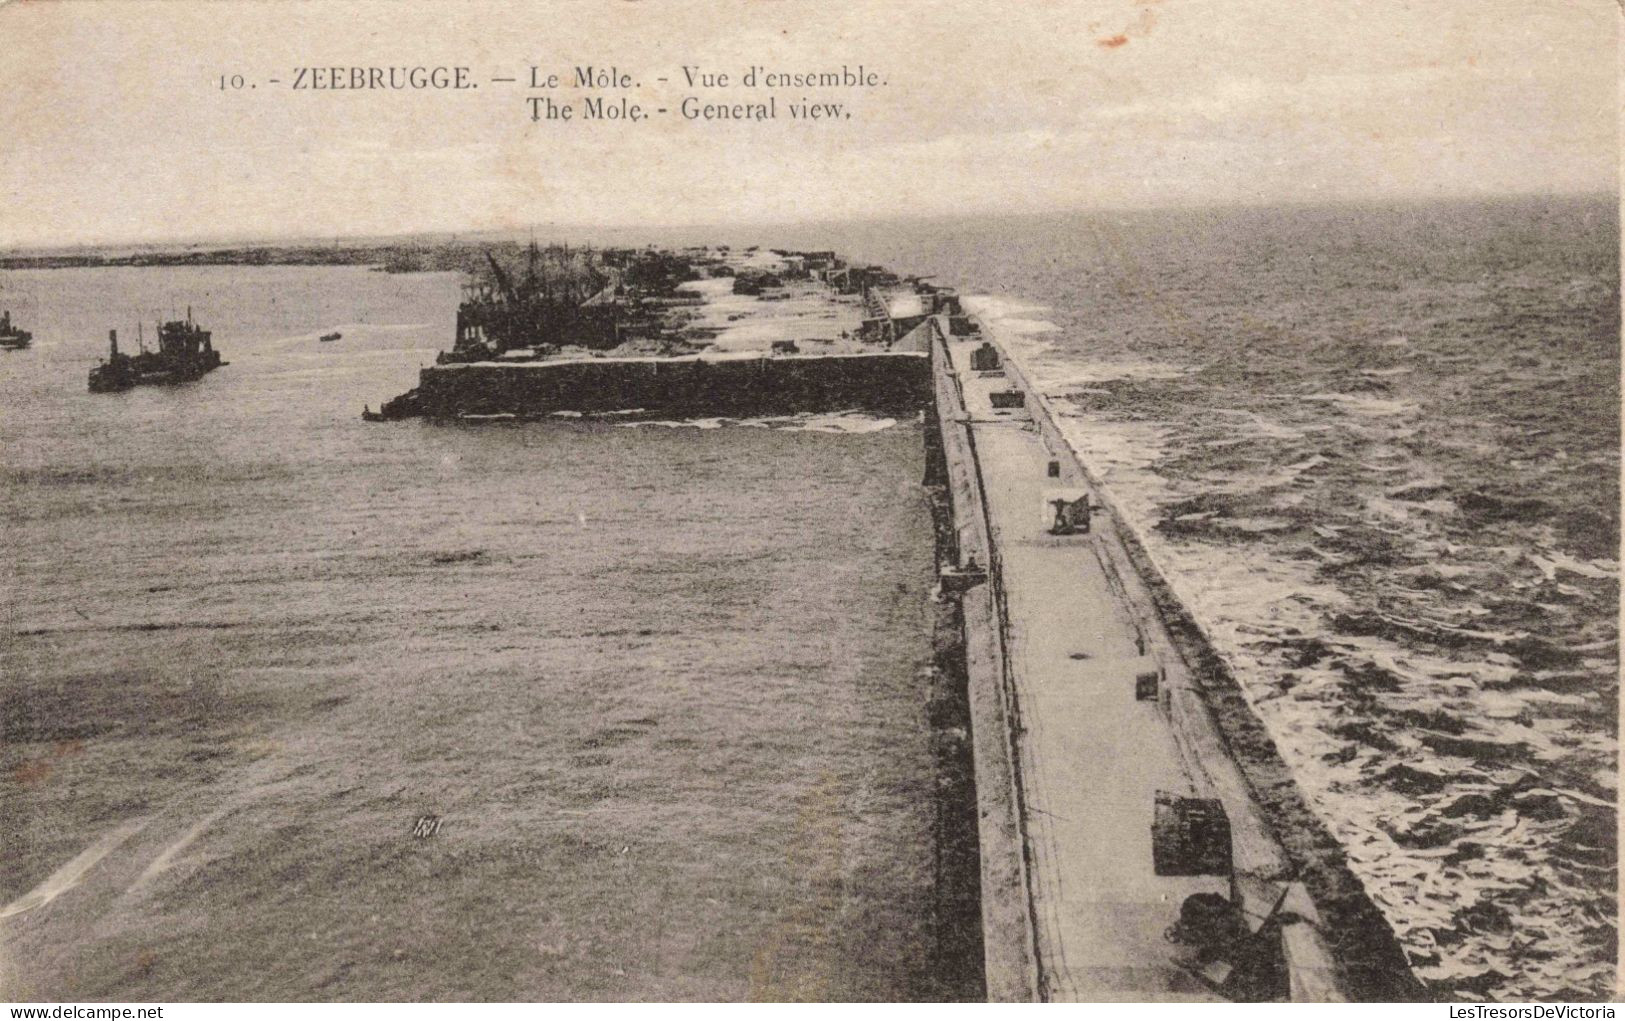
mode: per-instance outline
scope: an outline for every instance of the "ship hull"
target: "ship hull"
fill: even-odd
[[[217,360],[176,367],[146,370],[129,368],[115,364],[103,365],[91,370],[88,390],[93,393],[120,392],[144,385],[164,385],[195,381],[214,369],[222,367],[230,363]]]

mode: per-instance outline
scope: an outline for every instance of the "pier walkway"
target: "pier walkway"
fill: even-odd
[[[1156,665],[1139,651],[1137,626],[1121,605],[1095,547],[1096,534],[1052,536],[1045,494],[1062,482],[1047,476],[1049,453],[1027,410],[995,410],[988,394],[1011,388],[1008,377],[968,371],[971,342],[949,344],[979,465],[993,544],[998,551],[1011,682],[1024,734],[1018,742],[1040,983],[1047,1000],[1220,1000],[1195,974],[1187,949],[1165,938],[1185,898],[1200,891],[1228,895],[1228,880],[1215,876],[1169,877],[1153,873],[1151,831],[1156,791],[1197,794],[1157,700],[1136,699],[1135,675]]]
[[[960,581],[976,761],[983,863],[983,911],[989,998],[1010,1000],[1163,1001],[1246,999],[1339,1002],[1349,995],[1315,905],[1244,775],[1190,662],[1201,654],[1159,571],[1060,431],[1059,416],[1005,351],[984,349],[982,335],[954,336],[951,321],[938,317],[931,346],[937,415],[956,523],[959,572],[970,580],[986,565],[986,584]],[[1160,875],[1152,847],[1160,794],[1221,805],[1229,833],[1191,829],[1170,841]],[[1093,511],[1090,529],[1055,535],[1056,499],[1075,509],[1086,496]],[[1203,896],[1187,928],[1181,914],[1195,895]]]

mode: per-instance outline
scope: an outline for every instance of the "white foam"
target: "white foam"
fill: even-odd
[[[684,282],[678,285],[675,290],[680,293],[693,293],[710,296],[731,296],[734,284],[734,277],[716,277]]]
[[[1306,394],[1302,399],[1306,401],[1327,402],[1334,403],[1350,413],[1374,417],[1384,417],[1413,414],[1419,409],[1414,402],[1392,399],[1374,397],[1362,394],[1330,393]]]
[[[1147,360],[1129,360],[1095,361],[1084,367],[1066,364],[1057,359],[1038,363],[1035,367],[1038,383],[1051,393],[1062,390],[1078,392],[1076,388],[1083,388],[1091,384],[1124,380],[1162,380],[1179,378],[1189,374],[1188,369],[1175,365]],[[1107,389],[1092,392],[1111,393]]]
[[[1558,570],[1566,571],[1585,577],[1600,580],[1619,579],[1619,565],[1617,561],[1604,559],[1582,560],[1560,551],[1552,550],[1542,555],[1531,552],[1525,554],[1526,559],[1540,569],[1547,580],[1555,580]]]
[[[1256,437],[1272,439],[1295,440],[1304,438],[1310,430],[1306,427],[1289,426],[1274,419],[1268,418],[1252,410],[1220,408],[1215,408],[1214,414],[1243,418],[1247,420],[1251,431]]]
[[[1052,349],[1041,337],[1059,331],[1060,327],[1046,319],[1033,317],[1051,311],[1048,307],[1036,305],[1008,296],[982,295],[967,295],[962,298],[962,306],[979,320],[984,329],[1013,353],[1024,357],[1023,365],[1037,365],[1043,353]]]
[[[618,423],[620,427],[634,428],[639,427],[690,428],[703,430],[730,427],[847,434],[865,434],[881,431],[897,425],[899,420],[874,416],[856,412],[806,413],[789,416],[749,418],[738,419],[718,417],[676,420],[652,420]]]

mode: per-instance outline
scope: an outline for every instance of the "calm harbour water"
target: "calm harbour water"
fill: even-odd
[[[964,994],[933,960],[935,763],[927,718],[932,537],[917,424],[845,433],[805,429],[628,427],[576,422],[450,426],[362,423],[360,409],[405,390],[451,334],[459,281],[447,275],[392,276],[350,268],[214,268],[5,272],[0,293],[38,338],[0,362],[6,564],[3,654],[5,903],[19,896],[124,821],[147,825],[53,903],[8,919],[4,985],[22,999],[904,999]],[[137,315],[189,304],[231,364],[194,384],[91,396],[84,382],[111,326],[133,348]],[[424,815],[442,819],[432,838],[411,835]]]

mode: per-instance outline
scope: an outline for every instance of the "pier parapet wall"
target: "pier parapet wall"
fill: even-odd
[[[936,444],[941,483],[948,492],[954,525],[950,562],[955,573],[943,581],[960,589],[966,681],[977,800],[978,840],[981,856],[981,902],[986,993],[991,1002],[1034,1002],[1044,998],[1036,947],[1016,746],[1017,710],[1008,676],[998,556],[986,512],[986,500],[967,413],[939,334],[930,345],[934,390],[932,406],[927,414],[928,445]]]

